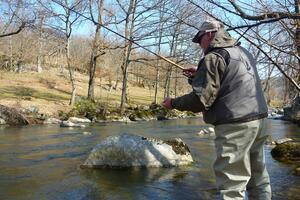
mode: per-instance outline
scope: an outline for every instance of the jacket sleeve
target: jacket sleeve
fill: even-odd
[[[175,108],[179,110],[183,110],[195,112],[200,112],[204,110],[208,110],[212,105],[216,99],[220,86],[221,79],[226,67],[226,63],[222,57],[218,55],[213,53],[209,53],[204,57],[199,66],[195,76],[192,81],[192,87],[193,91],[190,93],[174,99],[172,99],[172,104],[173,108]]]
[[[199,101],[199,97],[193,92],[190,93],[176,98],[171,100],[172,108],[175,108],[182,111],[191,111],[195,113],[200,112],[201,112],[205,109],[204,108],[203,104]]]

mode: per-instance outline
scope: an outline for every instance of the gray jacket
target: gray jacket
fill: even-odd
[[[206,53],[205,51],[205,56],[199,63],[197,71],[195,76],[192,80],[192,85],[193,91],[190,93],[172,100],[172,107],[181,110],[186,110],[194,112],[203,112],[204,121],[213,125],[228,123],[249,121],[259,119],[267,116],[267,107],[261,87],[256,67],[256,64],[251,54],[245,49],[237,45],[235,40],[223,29],[220,29],[216,34],[214,40],[211,42],[210,47]],[[228,56],[228,60],[218,53],[221,51],[215,51],[222,48],[222,52],[227,52]]]

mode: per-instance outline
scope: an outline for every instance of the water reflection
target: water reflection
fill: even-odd
[[[101,188],[102,197],[106,199],[203,199],[203,196],[211,197],[208,199],[213,199],[214,193],[212,189],[207,187],[207,191],[194,191],[195,185],[190,184],[193,179],[199,178],[191,168],[186,167],[184,168],[175,168],[169,169],[165,168],[135,169],[111,170],[107,169],[95,170],[86,170],[82,173],[90,180],[95,183],[97,188]],[[211,183],[206,183],[212,187],[213,187]]]

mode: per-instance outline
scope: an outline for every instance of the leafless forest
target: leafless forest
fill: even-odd
[[[76,79],[74,75],[75,71],[87,74],[89,79],[87,98],[94,100],[98,98],[94,95],[95,85],[95,78],[100,77],[109,81],[111,89],[122,87],[120,106],[121,112],[126,106],[128,81],[144,87],[148,87],[152,89],[155,95],[153,101],[157,103],[157,90],[164,90],[164,96],[177,96],[183,93],[188,87],[186,79],[179,68],[166,61],[166,59],[184,67],[197,64],[200,58],[201,52],[198,46],[192,43],[191,39],[200,25],[205,20],[218,20],[223,22],[230,34],[241,41],[242,45],[252,52],[257,62],[264,89],[268,102],[272,100],[280,100],[287,103],[297,95],[300,89],[300,26],[299,1],[272,0],[268,1],[254,0],[243,1],[239,0],[207,0],[203,1],[197,0],[1,0],[0,5],[0,67],[2,71],[12,71],[16,73],[21,73],[25,70],[32,70],[38,72],[51,68],[60,68],[68,70],[72,94],[70,98],[70,104],[74,104],[77,88]]]

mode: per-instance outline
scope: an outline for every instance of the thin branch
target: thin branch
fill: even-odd
[[[0,35],[0,38],[9,36],[17,34],[21,32],[26,26],[27,22],[22,22],[22,23],[18,28],[17,30],[9,33],[3,34]]]
[[[294,85],[298,91],[300,91],[300,87],[293,78],[289,77],[281,67],[281,66],[276,63],[262,48],[252,41],[246,37],[243,36],[244,39],[248,42],[256,47],[262,54],[268,58],[273,65],[275,65],[278,70]],[[226,23],[217,17],[213,15],[212,14],[207,12],[207,11],[197,4],[196,4],[191,0],[187,0],[200,9],[205,13],[214,19],[221,22],[225,25],[229,27],[229,28],[233,28],[232,26],[227,23]],[[244,33],[241,33],[238,31],[234,29],[234,30],[237,34],[241,35]]]
[[[228,0],[235,9],[239,14],[239,16],[245,19],[253,21],[263,20],[270,19],[286,19],[284,18],[293,19],[300,19],[300,15],[299,14],[295,14],[283,12],[273,12],[265,13],[260,15],[254,16],[246,14],[236,3],[235,0]]]

